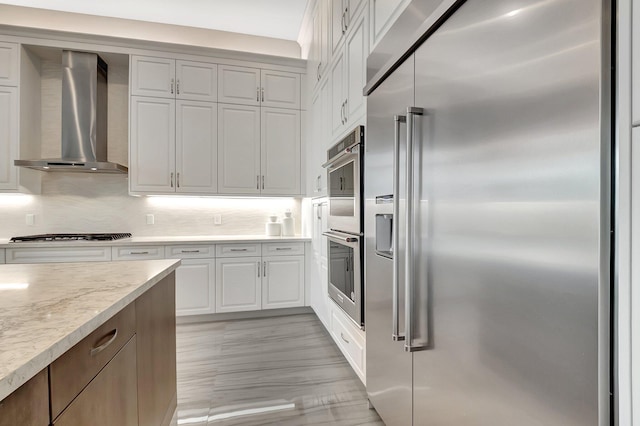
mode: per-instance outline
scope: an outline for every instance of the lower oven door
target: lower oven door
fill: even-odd
[[[345,311],[359,327],[364,327],[363,308],[362,271],[361,266],[361,236],[334,231],[329,231],[322,234],[328,237],[328,267],[329,281],[328,289],[329,297]]]

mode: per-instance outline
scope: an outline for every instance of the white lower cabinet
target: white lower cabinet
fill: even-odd
[[[261,289],[262,263],[260,257],[244,257],[240,258],[224,258],[216,260],[216,313],[258,310],[261,309]]]
[[[216,308],[215,299],[215,272],[216,264],[215,259],[182,259],[181,264],[176,271],[176,316],[207,314],[214,313]]]
[[[356,373],[365,384],[365,373],[366,369],[365,362],[365,339],[364,332],[348,318],[341,308],[331,301],[330,304],[330,332],[334,340]]]
[[[215,296],[216,263],[215,258],[215,245],[194,244],[192,245],[172,245],[164,247],[164,257],[168,259],[173,258],[181,259],[181,264],[176,271],[176,316],[208,314],[216,313]]]
[[[304,306],[304,287],[300,284],[304,282],[304,256],[274,256],[272,257],[263,257],[262,307],[262,309],[268,309]]]
[[[17,264],[42,263],[82,262],[111,261],[111,247],[60,247],[56,248],[52,247],[40,248],[10,248],[6,249],[6,263]]]

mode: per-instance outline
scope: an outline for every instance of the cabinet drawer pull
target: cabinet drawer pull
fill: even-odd
[[[144,255],[149,254],[149,251],[132,251],[128,254],[133,255]]]
[[[351,342],[345,338],[343,333],[341,331],[340,335],[343,341],[347,343],[348,344]]]
[[[264,102],[264,88],[261,88],[261,102]]]
[[[285,251],[292,250],[292,248],[290,247],[278,247],[277,246],[276,251]]]
[[[200,250],[181,250],[181,253],[200,253]]]
[[[263,262],[263,277],[266,277],[267,275],[267,262],[265,262],[267,261]]]
[[[257,264],[257,276],[259,279],[261,275],[260,274],[261,268],[260,261],[258,261]]]
[[[260,87],[257,87],[256,92],[256,101],[259,102],[260,102]]]
[[[117,328],[111,331],[101,338],[98,342],[102,341],[109,336],[111,336],[106,342],[98,346],[91,349],[90,352],[90,356],[94,356],[106,349],[110,344],[114,342],[117,336],[118,332]]]
[[[237,249],[233,249],[233,248],[229,250],[232,252],[246,252],[247,250],[247,248]]]

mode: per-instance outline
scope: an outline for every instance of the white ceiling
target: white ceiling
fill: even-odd
[[[120,18],[219,30],[297,41],[303,16],[308,0],[102,0],[98,1],[90,0],[1,0],[0,4],[4,4]]]

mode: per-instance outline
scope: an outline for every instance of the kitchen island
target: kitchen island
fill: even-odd
[[[91,424],[164,424],[170,419],[176,404],[175,363],[175,271],[181,261],[173,259],[117,262],[10,265],[0,265],[0,424],[79,424],[85,416],[91,416]],[[38,421],[15,416],[37,416],[37,406],[23,407],[38,400],[44,412]],[[101,408],[115,417],[100,419]]]

